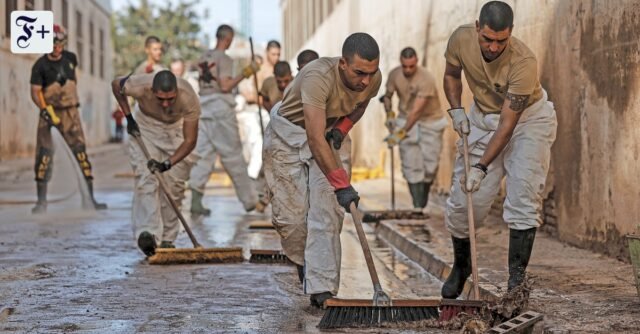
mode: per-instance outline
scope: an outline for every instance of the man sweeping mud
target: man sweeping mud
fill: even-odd
[[[271,120],[265,132],[264,156],[265,174],[268,185],[272,192],[273,223],[281,237],[282,246],[286,256],[298,266],[305,293],[310,295],[312,305],[321,306],[325,300],[337,294],[339,286],[341,254],[340,234],[344,215],[343,208],[349,211],[349,204],[359,202],[359,195],[351,185],[349,176],[351,142],[348,134],[353,125],[361,118],[371,98],[375,97],[381,84],[381,76],[379,72],[379,50],[376,41],[366,33],[355,33],[348,37],[343,44],[341,57],[317,59],[303,68],[286,90],[282,102],[275,105],[271,111]],[[330,143],[338,152],[341,162],[336,161]]]
[[[222,164],[232,181],[238,197],[247,212],[254,210],[258,202],[257,193],[247,171],[247,163],[243,157],[236,113],[234,109],[236,103],[231,92],[241,81],[252,76],[260,67],[254,62],[243,68],[242,73],[233,75],[233,61],[226,53],[234,38],[234,31],[229,25],[221,25],[216,32],[217,43],[215,49],[206,51],[199,63],[212,70],[202,72],[200,80],[200,102],[203,108],[196,152],[199,159],[191,172],[190,181],[192,196],[191,212],[194,214],[209,215],[211,211],[203,206],[202,201],[206,184],[212,172],[218,154]]]
[[[451,107],[449,113],[453,120],[454,129],[460,134],[468,135],[471,166],[469,176],[465,178],[464,164],[459,141],[451,192],[446,204],[445,224],[452,235],[454,254],[454,266],[442,289],[442,296],[446,298],[457,298],[463,289],[464,283],[471,271],[466,198],[465,192],[473,192],[473,209],[478,223],[486,217],[499,190],[502,178],[506,175],[506,195],[503,218],[510,228],[508,261],[509,269],[508,289],[512,289],[522,283],[530,256],[537,228],[541,221],[540,215],[543,191],[549,166],[551,145],[555,141],[557,122],[553,106],[539,82],[535,55],[523,42],[511,35],[513,27],[513,11],[507,4],[493,0],[482,7],[479,19],[475,24],[464,25],[455,30],[449,40],[445,55],[446,67],[444,78],[444,90]],[[462,86],[461,75],[463,70],[474,99],[467,116],[461,102]]]
[[[389,146],[399,144],[403,175],[409,186],[414,208],[419,209],[425,208],[428,202],[429,193],[438,168],[440,155],[442,147],[442,137],[444,129],[448,123],[441,108],[434,77],[430,72],[418,66],[418,60],[416,52],[413,48],[407,47],[401,51],[400,59],[401,65],[393,69],[389,75],[383,100],[387,118],[386,125],[391,133],[385,140]],[[399,96],[398,111],[398,119],[392,109],[392,103],[391,98],[395,92]]]
[[[54,25],[54,46],[52,52],[39,58],[33,66],[30,80],[31,86],[31,98],[40,111],[40,116],[37,133],[35,168],[35,178],[37,185],[37,205],[32,209],[32,213],[45,213],[47,208],[47,186],[52,174],[54,147],[51,134],[51,127],[56,126],[70,148],[80,167],[85,178],[91,198],[96,209],[107,209],[106,205],[102,203],[97,203],[93,195],[93,182],[92,167],[86,152],[85,140],[78,108],[79,102],[77,91],[76,67],[78,66],[76,55],[63,49],[68,39],[64,28]]]
[[[173,244],[179,231],[179,222],[176,213],[160,190],[154,171],[163,173],[173,199],[180,205],[184,195],[185,183],[188,177],[192,164],[188,156],[195,147],[197,141],[200,106],[198,98],[190,84],[185,79],[177,78],[167,69],[154,74],[143,74],[117,78],[112,83],[113,94],[127,117],[127,131],[132,136],[139,136],[149,151],[151,159],[147,160],[141,148],[134,139],[129,142],[130,161],[135,175],[135,186],[133,199],[132,220],[135,237],[142,252],[149,256],[153,255],[158,244],[162,248],[174,248]],[[132,114],[126,96],[133,97],[137,101],[135,114]]]

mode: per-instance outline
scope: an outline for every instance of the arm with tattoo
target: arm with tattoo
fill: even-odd
[[[526,108],[529,95],[517,95],[508,93],[502,107],[498,126],[494,134],[490,140],[484,153],[479,163],[487,167],[503,150],[511,139],[514,130],[522,114],[522,111]]]

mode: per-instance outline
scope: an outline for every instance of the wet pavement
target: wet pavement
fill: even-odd
[[[70,164],[58,155],[49,197],[57,202],[50,204],[48,214],[39,216],[31,215],[29,201],[34,199],[35,187],[30,171],[0,181],[0,319],[0,332],[38,333],[47,332],[101,333],[162,332],[192,332],[285,333],[314,332],[323,312],[309,306],[308,297],[303,294],[294,267],[286,265],[250,264],[150,266],[135,246],[130,220],[132,179],[124,147],[116,146],[93,157],[98,199],[109,204],[109,210],[100,212],[82,211],[74,175],[70,171]],[[249,230],[250,222],[268,220],[269,216],[245,214],[232,189],[216,182],[210,184],[205,202],[215,213],[210,217],[193,219],[187,214],[196,235],[205,247],[242,246],[248,259],[250,248],[280,249],[278,238],[273,230]],[[366,227],[383,286],[392,297],[414,298],[438,295],[441,283],[399,253],[376,240],[371,228]],[[352,223],[347,218],[342,235],[343,247],[343,270],[339,298],[371,298],[372,288]],[[178,247],[191,247],[185,232],[181,234],[177,242]],[[359,330],[356,332],[378,332],[374,330]],[[385,328],[384,332],[402,332]]]

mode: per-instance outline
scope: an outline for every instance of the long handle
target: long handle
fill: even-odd
[[[475,223],[472,200],[472,192],[466,192],[467,198],[468,223],[469,227],[469,233],[471,253],[471,258],[473,286],[473,290],[475,299],[480,299],[479,288],[479,281],[477,263],[476,238],[475,231]],[[466,134],[462,134],[463,142],[463,147],[465,170],[466,179],[468,178],[470,170],[468,139]]]
[[[391,147],[389,148],[390,152],[390,156],[391,172],[391,207],[392,211],[395,211],[396,206],[395,205],[395,180],[394,163],[395,159],[394,158],[394,149],[395,148]]]
[[[174,210],[179,219],[188,235],[195,248],[203,248],[197,241],[175,201],[171,197],[164,179],[162,175],[157,170],[153,174],[155,175],[159,183],[161,189],[171,206]],[[133,136],[142,150],[147,160],[151,159],[148,151],[142,139],[138,136]]]
[[[260,127],[262,138],[264,138],[263,118],[262,118],[260,102],[259,93],[257,74],[258,73],[254,73],[253,78],[254,76],[254,84],[256,91],[256,96],[257,100],[256,102],[258,106],[258,111]],[[249,37],[250,48],[251,52],[251,62],[255,61],[254,50],[252,39],[253,38]]]

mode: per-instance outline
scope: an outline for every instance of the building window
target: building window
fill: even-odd
[[[100,49],[99,66],[99,70],[100,78],[104,79],[105,75],[104,71],[105,57],[105,49],[106,51],[105,42],[105,37],[104,30],[100,28],[99,33],[99,45]]]
[[[68,22],[68,2],[67,0],[63,0],[62,3],[62,24],[65,29],[70,29]]]
[[[44,10],[46,10],[51,11],[52,9],[52,1],[50,0],[45,0],[44,3]]]
[[[34,4],[34,0],[25,0],[25,10],[34,10],[35,6]]]
[[[5,35],[6,37],[10,37],[11,29],[11,12],[18,9],[17,6],[17,0],[6,0],[5,23]]]
[[[80,11],[76,11],[76,50],[78,62],[77,68],[82,68],[83,66],[83,41],[82,18],[82,14]]]
[[[94,25],[92,21],[90,21],[89,24],[89,57],[90,71],[91,75],[95,75],[95,63],[94,59],[95,53],[95,46],[94,29]]]

